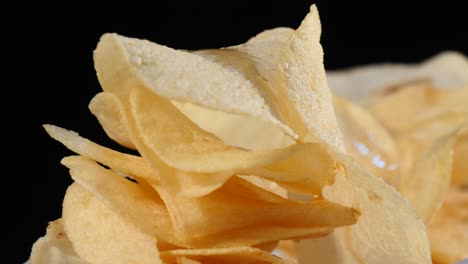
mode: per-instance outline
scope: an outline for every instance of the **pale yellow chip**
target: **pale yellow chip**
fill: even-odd
[[[297,143],[291,137],[287,135],[278,127],[270,123],[245,115],[230,113],[209,109],[186,102],[183,102],[171,101],[181,112],[204,130],[214,134],[227,144],[237,147],[249,150],[269,150],[277,148],[283,148]]]
[[[101,126],[109,137],[113,140],[122,145],[135,150],[135,146],[128,134],[125,118],[123,112],[123,108],[118,98],[114,95],[110,93],[102,92],[97,94],[96,94],[90,102],[88,107],[93,114],[98,120]]]
[[[468,58],[464,54],[453,51],[444,51],[420,63],[412,64],[407,64],[391,62],[352,67],[348,69],[332,71],[327,71],[327,76],[332,92],[349,99],[354,102],[363,103],[373,96],[380,93],[386,89],[408,83],[420,81],[424,81],[430,83],[434,86],[443,89],[459,88],[468,85]]]
[[[140,157],[119,152],[99,145],[85,138],[81,137],[78,133],[52,125],[44,125],[45,129],[50,136],[64,145],[71,150],[77,153],[106,165],[118,171],[134,176],[142,177],[143,178],[150,182],[159,181],[159,176],[156,171],[152,169],[150,164],[145,160]]]
[[[464,88],[449,90],[442,90],[423,83],[421,84],[412,84],[401,87],[398,90],[387,95],[382,96],[375,100],[370,104],[369,109],[374,116],[386,127],[393,133],[397,134],[405,132],[413,128],[422,126],[424,123],[429,124],[441,117],[451,118],[459,116],[462,118],[468,116],[468,87]]]
[[[371,264],[394,263],[426,264],[431,263],[430,247],[424,224],[408,201],[395,190],[381,179],[369,174],[347,157],[341,157],[340,161],[344,164],[347,174],[338,176],[334,184],[324,188],[324,197],[332,201],[359,209],[361,213],[359,220],[355,225],[336,229],[334,233],[324,238],[304,240],[297,243],[297,253],[300,263],[313,263],[315,259],[320,259],[320,263],[327,264],[341,263],[345,264],[352,263],[367,263]]]
[[[50,264],[61,264],[65,263],[74,264],[86,264],[86,262],[79,257],[73,248],[72,244],[65,233],[61,219],[57,219],[57,220],[50,222],[47,228],[47,232],[45,236],[38,239],[33,245],[30,257],[28,263],[35,264],[47,263]]]
[[[178,249],[161,252],[161,259],[169,263],[179,263],[175,261],[181,257],[186,257],[193,261],[199,261],[199,263],[210,264],[222,263],[225,264],[236,264],[240,263],[251,264],[292,264],[294,263],[280,258],[260,249],[251,247],[229,247],[227,248],[203,249]],[[192,263],[190,262],[181,262],[184,263]]]
[[[450,188],[443,206],[435,215],[433,220],[428,226],[428,233],[431,240],[432,254],[434,263],[443,264],[452,264],[468,258],[468,191],[462,188],[452,187]]]
[[[169,102],[148,90],[144,88],[136,87],[132,92],[131,100],[132,114],[136,124],[136,130],[145,148],[138,147],[143,156],[146,156],[156,169],[165,169],[164,163],[183,171],[201,173],[223,173],[216,175],[206,175],[206,186],[214,185],[213,190],[221,185],[233,174],[249,174],[269,178],[275,181],[294,182],[299,182],[312,193],[318,194],[322,187],[332,182],[334,173],[334,162],[326,147],[318,143],[298,144],[289,147],[267,151],[248,151],[232,147],[225,144],[214,135],[202,130],[183,115]],[[161,173],[161,181],[165,186],[174,185],[182,186],[176,177],[171,177],[174,173]],[[202,178],[194,174],[193,179],[201,182]],[[185,187],[196,189],[196,185],[192,184]]]
[[[148,41],[127,38],[113,34],[107,34],[102,37],[95,52],[95,64],[99,79],[104,90],[115,93],[122,99],[127,98],[131,88],[144,86],[164,98],[180,101],[186,101],[209,108],[231,113],[244,114],[273,124],[280,127],[293,138],[297,138],[297,134],[302,138],[307,137],[306,141],[321,140],[342,150],[342,142],[333,111],[330,92],[328,91],[323,62],[323,51],[319,41],[321,32],[319,16],[316,7],[312,6],[310,12],[303,21],[300,27],[289,36],[287,28],[280,32],[253,39],[242,47],[237,46],[216,51],[202,51],[194,53],[174,50]],[[260,63],[253,58],[258,52],[261,58],[272,52],[280,53]],[[260,51],[262,46],[271,39],[274,47],[266,52]],[[256,76],[256,62],[266,81]],[[178,67],[178,63],[183,63],[184,67]],[[269,35],[282,35],[277,38]]]
[[[79,183],[83,188],[92,193],[97,197],[107,206],[124,220],[132,224],[143,233],[148,236],[154,237],[166,242],[176,245],[185,246],[174,229],[166,208],[159,196],[153,190],[153,193],[147,191],[139,184],[134,183],[115,173],[102,167],[94,161],[81,156],[73,156],[62,159],[62,164],[66,166],[70,169],[70,174],[75,182]]]
[[[282,238],[309,236],[319,236],[329,233],[335,225],[352,224],[356,218],[353,209],[339,206],[324,201],[310,204],[291,202],[281,197],[257,187],[242,179],[236,178],[216,192],[200,198],[192,198],[172,197],[165,191],[155,186],[164,198],[165,206],[156,194],[151,194],[137,184],[131,182],[111,171],[101,167],[95,162],[80,156],[63,158],[62,163],[70,168],[70,173],[76,182],[99,197],[110,208],[123,219],[140,229],[145,234],[174,245],[195,247],[206,246],[227,246],[254,245]],[[284,214],[289,210],[293,210],[293,214]],[[322,211],[330,216],[321,216]],[[267,223],[263,228],[258,227],[263,223]],[[168,216],[165,205],[171,214]],[[272,217],[277,219],[271,222]]]
[[[97,197],[75,182],[68,188],[64,198],[62,217],[65,230],[77,253],[86,262],[98,264],[111,263],[162,263],[159,258],[159,252],[156,245],[156,238],[148,235],[142,232],[136,227],[122,218],[107,206]]]
[[[402,174],[399,190],[413,205],[426,224],[430,223],[431,218],[436,211],[442,204],[445,196],[450,185],[452,173],[453,159],[453,150],[460,128],[455,131],[439,138],[432,143],[423,154],[416,158],[411,170],[406,173]]]
[[[116,34],[103,34],[94,53],[95,66],[100,83],[104,90],[116,94],[122,99],[128,99],[130,91],[133,87],[144,86],[151,89],[157,94],[168,99],[191,102],[198,105],[227,112],[248,115],[279,126],[288,134],[294,138],[298,136],[285,124],[276,117],[271,107],[254,84],[237,71],[205,58],[199,55],[173,49],[144,40],[123,37]],[[181,63],[185,67],[180,67]]]
[[[399,170],[398,166],[399,160],[397,146],[395,141],[385,128],[365,109],[360,106],[349,101],[347,99],[335,96],[334,101],[335,111],[340,129],[343,135],[346,150],[356,161],[373,175],[381,177],[394,186],[398,186],[398,180]]]

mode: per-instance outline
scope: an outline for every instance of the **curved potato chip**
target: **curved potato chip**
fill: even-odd
[[[28,263],[33,264],[40,264],[44,263],[53,264],[60,264],[64,263],[73,264],[85,264],[87,263],[78,256],[73,247],[64,230],[61,218],[56,220],[50,223],[47,227],[47,232],[45,236],[38,239],[33,245],[30,257]]]
[[[424,224],[408,201],[390,186],[379,178],[369,174],[347,157],[337,153],[346,170],[346,174],[337,176],[334,184],[324,188],[324,197],[338,203],[357,208],[362,212],[358,222],[352,226],[339,228],[326,238],[304,240],[297,243],[297,252],[300,263],[312,263],[316,259],[320,259],[323,264],[341,263],[345,264],[364,263],[374,264],[391,263],[409,263],[414,264],[431,263],[430,248]],[[325,246],[330,250],[324,250]]]
[[[109,137],[121,145],[132,149],[136,149],[134,145],[128,134],[123,115],[119,100],[116,96],[110,93],[102,92],[94,96],[90,102],[88,106],[93,115],[95,115],[99,122],[101,126]]]
[[[238,173],[242,174],[262,176],[276,181],[295,182],[300,182],[309,187],[309,192],[317,193],[326,185],[333,181],[334,170],[333,172],[334,163],[326,148],[320,144],[312,143],[295,145],[281,149],[276,149],[268,151],[247,151],[228,146],[215,136],[199,128],[186,117],[179,112],[171,103],[148,90],[140,87],[134,87],[130,101],[133,115],[136,125],[136,130],[145,148],[141,152],[144,156],[146,152],[156,159],[148,159],[153,162],[155,169],[164,166],[159,158],[167,164],[180,170],[199,173],[205,173],[226,172],[221,176],[212,176],[213,183],[220,182],[219,187],[231,175]],[[160,173],[162,183],[179,184],[171,173]]]
[[[453,151],[459,129],[436,140],[431,145],[421,156],[417,158],[412,168],[409,172],[402,175],[399,190],[413,205],[426,224],[430,223],[431,218],[436,211],[441,205],[449,187],[452,173],[453,155]]]
[[[64,199],[62,217],[65,230],[77,253],[84,260],[90,263],[153,263],[163,263],[159,258],[159,254],[156,244],[156,238],[143,233],[137,228],[123,219],[108,207],[95,196],[82,187],[78,183],[74,183],[68,187]]]
[[[171,101],[181,112],[204,130],[214,134],[227,144],[249,150],[269,150],[277,148],[283,148],[292,145],[296,143],[293,139],[284,133],[279,127],[255,118],[249,116],[218,111],[206,108],[186,102]],[[263,136],[259,137],[260,133]]]
[[[134,176],[141,177],[150,182],[154,182],[159,180],[159,176],[156,171],[152,169],[149,163],[141,157],[123,153],[101,146],[85,138],[81,137],[78,133],[55,126],[46,124],[47,125],[42,125],[50,136],[64,145],[71,150],[81,155],[82,155],[106,165],[118,171]]]
[[[168,192],[162,188],[155,186],[158,192],[165,203],[174,224],[174,228],[194,238],[203,237],[233,230],[239,232],[243,229],[251,228],[261,230],[265,228],[279,227],[285,230],[272,235],[277,236],[275,240],[285,239],[291,236],[286,229],[291,228],[292,233],[296,232],[295,228],[300,228],[304,230],[312,228],[331,228],[355,223],[358,214],[355,209],[338,205],[325,200],[315,200],[311,202],[305,202],[293,201],[283,198],[272,193],[265,199],[266,195],[265,191],[240,178],[232,178],[221,188],[205,196],[196,198],[186,198]],[[252,196],[252,191],[257,188],[261,189]],[[314,234],[303,233],[303,236]],[[321,234],[323,230],[317,229]],[[266,242],[267,241],[261,241],[256,244]],[[245,187],[251,185],[250,189]]]
[[[130,91],[133,87],[144,86],[150,89],[159,95],[169,99],[191,102],[209,108],[228,112],[248,115],[279,126],[288,134],[295,138],[296,134],[286,125],[275,116],[270,107],[265,101],[257,88],[240,73],[197,55],[184,51],[176,50],[144,40],[123,37],[116,34],[104,34],[101,38],[94,53],[95,66],[99,81],[105,91],[116,93],[119,97],[128,98]],[[182,78],[173,78],[176,76],[185,76]],[[181,63],[185,67],[180,67]]]
[[[381,97],[369,105],[369,111],[387,128],[394,134],[406,132],[412,128],[417,127],[424,123],[430,123],[437,118],[444,115],[461,115],[468,116],[468,104],[465,103],[468,101],[468,88],[445,90],[437,89],[432,86],[425,84],[414,84],[401,87],[399,90],[387,95]]]
[[[133,183],[115,173],[100,166],[96,162],[81,156],[72,156],[62,159],[61,163],[70,169],[70,174],[75,182],[96,196],[107,206],[122,218],[141,230],[146,235],[151,236],[178,246],[184,246],[183,241],[180,241],[177,230],[174,230],[168,212],[160,198],[156,193],[148,193],[138,184]]]
[[[398,154],[397,147],[394,140],[383,126],[365,109],[341,97],[335,96],[334,101],[335,111],[340,129],[344,137],[345,147],[346,151],[365,168],[372,174],[381,177],[394,186],[398,186]]]
[[[468,231],[468,191],[465,189],[455,187],[451,187],[448,192],[443,206],[438,210],[434,216],[434,218],[428,226],[428,233],[430,238],[433,258],[435,263],[442,264],[452,264],[468,258]]]
[[[203,50],[196,53],[213,61],[236,68],[257,86],[272,105],[277,115],[299,135],[299,139],[306,141],[312,141],[321,140],[337,148],[342,150],[342,142],[333,110],[330,92],[328,88],[323,63],[323,52],[320,42],[321,28],[319,16],[316,6],[312,5],[309,12],[297,30],[293,31],[289,29],[282,28],[264,32],[253,38],[244,44],[220,50]]]
[[[307,131],[301,132],[300,124],[292,122],[288,123],[299,134],[304,133],[305,141],[316,140],[320,140],[340,150],[344,149],[343,143],[334,112],[331,95],[330,91],[327,86],[327,81],[323,64],[323,50],[320,43],[321,27],[318,11],[315,5],[312,5],[309,13],[303,20],[301,24],[288,41],[282,52],[282,59],[279,67],[280,75],[280,85],[277,89],[285,89],[283,92],[292,103],[307,129]],[[280,99],[283,102],[289,100]],[[292,116],[290,120],[294,120]]]
[[[354,102],[363,102],[370,98],[373,94],[377,94],[386,88],[411,82],[422,80],[426,80],[432,83],[432,85],[443,89],[450,88],[458,88],[468,85],[468,60],[466,56],[461,53],[453,51],[445,51],[434,56],[420,63],[414,64],[388,63],[360,66],[344,70],[332,71],[327,71],[327,78],[332,92],[349,99]]]
[[[294,264],[292,262],[285,260],[273,255],[269,252],[257,248],[249,247],[231,247],[227,248],[205,249],[178,249],[161,252],[161,259],[168,263],[177,263],[175,261],[177,257],[188,257],[192,260],[201,261],[199,262],[208,264],[212,263],[235,264],[241,263],[250,264]]]

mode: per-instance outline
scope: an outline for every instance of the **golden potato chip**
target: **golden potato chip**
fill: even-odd
[[[209,243],[224,244],[222,245],[237,243],[239,238],[245,239],[243,246],[248,244],[247,238],[253,243],[258,244],[270,241],[302,236],[315,236],[315,232],[322,236],[324,229],[356,223],[358,214],[355,209],[338,205],[321,199],[308,202],[292,201],[270,193],[266,199],[267,192],[240,178],[232,178],[221,188],[205,196],[196,198],[186,198],[179,195],[170,193],[163,188],[155,186],[158,192],[165,203],[171,217],[175,229],[184,234],[188,234],[187,240],[192,239],[194,243],[208,243],[209,236],[214,236],[217,240]],[[223,239],[215,234],[229,232],[228,236],[224,235]],[[251,194],[256,187],[256,193]],[[249,189],[244,187],[250,185]]]
[[[452,264],[468,258],[468,191],[462,188],[452,187],[448,191],[446,199],[441,209],[437,211],[428,227],[428,233],[431,241],[432,253],[434,263],[443,264]]]
[[[155,194],[150,195],[137,185],[112,172],[101,167],[94,161],[79,156],[63,158],[62,163],[70,168],[70,173],[75,181],[100,197],[102,201],[122,218],[143,231],[143,233],[175,245],[184,246],[228,246],[253,245],[281,238],[308,236],[319,236],[330,232],[335,225],[351,224],[356,220],[352,208],[346,208],[331,204],[324,201],[308,205],[302,203],[296,204],[266,191],[238,178],[233,178],[225,188],[220,191],[201,198],[185,198],[177,197],[170,200],[165,196],[165,191],[159,190],[165,199],[165,204],[172,214],[169,216],[164,206]],[[297,214],[302,214],[295,225],[290,226],[292,222],[280,217],[289,217],[283,212],[296,208]],[[324,209],[332,217],[338,217],[336,220],[321,217],[321,207],[328,207]],[[264,217],[257,218],[255,214],[261,213],[261,210],[257,212],[257,207],[262,207],[265,213]],[[279,224],[269,221],[269,214],[274,214]],[[233,216],[232,210],[239,206],[237,217]],[[258,226],[264,219],[268,224],[261,228]],[[290,219],[295,219],[296,215],[292,214]],[[186,226],[192,226],[191,230],[187,230]],[[242,206],[251,208],[243,210]],[[171,219],[176,226],[172,227]],[[197,233],[198,228],[203,233]],[[314,216],[314,209],[318,215]],[[183,221],[182,226],[177,224]],[[299,222],[306,224],[301,226]]]
[[[374,95],[379,93],[387,88],[422,80],[431,83],[434,87],[438,87],[443,89],[458,88],[468,85],[468,60],[466,56],[461,53],[453,51],[444,51],[420,63],[413,64],[391,63],[374,64],[363,66],[356,66],[346,70],[328,71],[327,78],[332,92],[338,95],[349,99],[354,102],[365,102]]]
[[[267,151],[248,151],[239,149],[226,145],[214,135],[202,130],[184,116],[169,102],[148,90],[137,87],[132,91],[131,102],[132,112],[136,125],[136,129],[145,148],[139,149],[144,157],[146,153],[148,158],[155,168],[164,168],[161,159],[167,164],[180,170],[199,173],[213,173],[217,172],[224,173],[211,176],[207,175],[207,186],[215,184],[217,188],[232,175],[236,173],[266,177],[276,181],[293,182],[299,182],[309,189],[309,193],[319,193],[322,187],[333,181],[334,170],[333,172],[334,162],[323,145],[317,143],[301,144],[294,145],[286,148]],[[175,177],[170,177],[173,173],[169,172],[161,173],[161,181],[165,186],[172,185],[180,185]],[[193,184],[187,188],[196,188]],[[201,182],[200,176],[197,180]]]
[[[85,264],[87,263],[78,256],[73,248],[72,244],[65,233],[61,219],[58,219],[50,223],[47,227],[47,231],[45,236],[38,239],[33,245],[29,261],[28,263],[35,264],[39,263],[60,264],[64,263],[75,264]]]
[[[184,246],[183,242],[178,239],[177,230],[174,229],[165,206],[156,192],[150,193],[144,190],[140,185],[129,181],[111,170],[108,170],[102,167],[94,161],[81,156],[72,156],[62,159],[61,163],[70,169],[70,174],[75,182],[79,183],[81,187],[92,193],[96,196],[109,208],[123,219],[141,230],[146,235],[157,238],[175,245]]]
[[[101,126],[109,137],[113,140],[122,145],[131,149],[135,149],[134,145],[128,134],[127,128],[125,125],[123,110],[118,98],[114,95],[110,93],[101,92],[96,95],[92,99],[89,104],[89,108],[93,115],[95,115],[99,122]]]
[[[334,101],[335,111],[340,129],[344,138],[345,148],[348,153],[362,166],[372,174],[380,177],[386,180],[387,182],[396,186],[398,183],[398,161],[399,163],[397,147],[394,140],[385,128],[365,109],[341,97],[335,96]]]
[[[337,228],[335,232],[325,238],[303,240],[297,243],[297,252],[300,263],[312,263],[314,259],[320,259],[322,263],[380,263],[431,263],[430,249],[424,223],[407,200],[394,189],[379,178],[369,174],[356,164],[350,158],[337,153],[346,170],[346,174],[337,176],[334,184],[324,188],[324,197],[332,201],[359,209],[361,213],[359,220],[356,224],[347,227]]]
[[[159,177],[156,171],[152,169],[148,162],[140,157],[115,151],[111,149],[101,146],[85,138],[81,137],[78,133],[52,125],[44,125],[45,129],[50,136],[64,145],[71,150],[77,153],[106,165],[118,171],[134,176],[138,176],[144,178],[150,182],[158,181]]]
[[[87,262],[92,263],[162,263],[159,258],[159,254],[156,244],[156,238],[141,232],[140,229],[127,222],[102,202],[99,198],[88,191],[77,183],[73,183],[67,190],[64,199],[62,217],[65,230],[76,251],[81,258]]]
[[[179,257],[189,257],[191,260],[200,261],[200,263],[209,264],[223,263],[224,264],[236,264],[240,263],[251,264],[290,264],[294,263],[280,258],[260,249],[251,247],[231,247],[229,248],[201,249],[178,249],[161,252],[161,259],[168,263],[177,263],[176,260]]]

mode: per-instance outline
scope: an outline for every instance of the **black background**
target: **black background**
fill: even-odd
[[[410,7],[406,4],[378,2],[371,5],[351,3],[356,1],[330,1],[281,1],[255,5],[248,1],[229,1],[225,3],[209,4],[198,2],[190,4],[180,3],[169,4],[128,2],[124,5],[113,4],[102,8],[91,5],[45,6],[28,6],[27,11],[16,12],[17,18],[6,25],[20,56],[13,52],[12,69],[3,74],[14,78],[13,85],[4,85],[3,116],[4,131],[8,133],[3,142],[9,158],[3,161],[9,182],[4,185],[4,193],[10,192],[4,199],[6,218],[9,223],[5,228],[10,236],[8,241],[13,259],[10,263],[21,263],[28,259],[31,246],[36,239],[44,234],[48,222],[61,216],[61,204],[66,188],[71,182],[68,172],[59,162],[61,158],[72,153],[46,135],[41,125],[45,123],[55,124],[76,131],[100,144],[121,149],[108,139],[87,107],[89,101],[100,89],[93,67],[92,53],[102,33],[111,32],[133,37],[143,38],[175,48],[188,49],[213,48],[239,44],[263,30],[281,26],[297,28],[313,2],[317,4],[322,22],[322,43],[325,54],[325,68],[336,69],[359,64],[388,61],[405,62],[417,62],[444,50],[456,50],[468,55],[467,21],[461,3],[457,5],[446,2],[433,5],[426,1],[424,5]],[[23,22],[25,26],[13,25],[19,21]]]

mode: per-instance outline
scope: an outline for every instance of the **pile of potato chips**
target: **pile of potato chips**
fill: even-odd
[[[103,91],[90,100],[89,108],[109,137],[123,146],[136,151],[139,155],[118,152],[95,143],[74,132],[52,125],[43,125],[49,135],[79,155],[62,158],[61,164],[69,168],[74,183],[68,187],[63,203],[62,217],[50,223],[46,234],[33,245],[30,263],[359,263],[451,263],[468,256],[467,202],[468,168],[463,162],[464,153],[468,154],[468,61],[461,56],[450,54],[441,60],[457,60],[458,67],[439,78],[449,89],[440,89],[432,79],[437,63],[403,67],[407,73],[398,75],[392,67],[370,72],[366,69],[325,74],[322,48],[320,44],[321,27],[317,9],[313,5],[298,29],[278,28],[262,32],[244,44],[215,50],[186,51],[173,49],[147,41],[111,34],[102,35],[94,54],[95,69]]]

